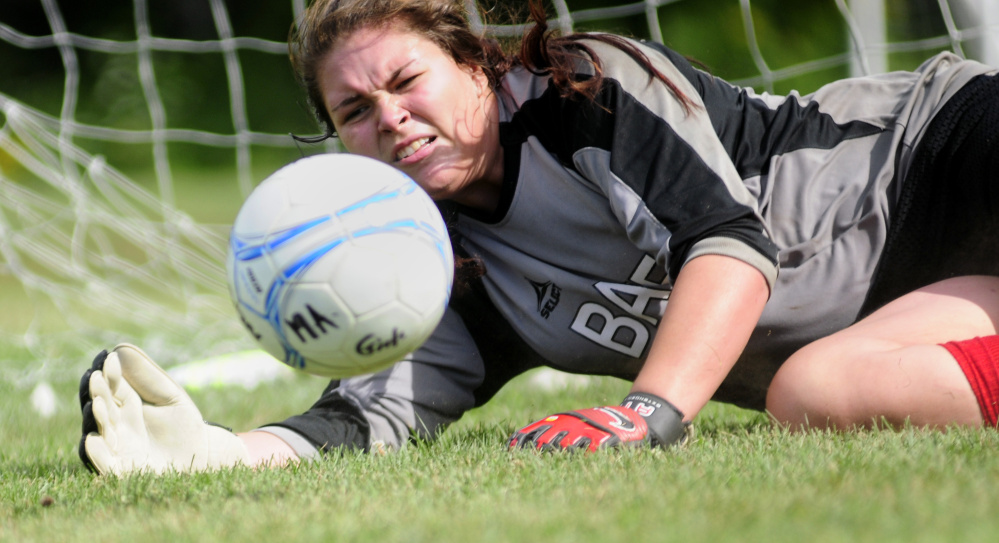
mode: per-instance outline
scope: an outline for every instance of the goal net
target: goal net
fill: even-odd
[[[317,129],[290,72],[285,41],[290,25],[307,0],[131,0],[109,0],[97,11],[92,5],[61,0],[0,1],[0,244],[0,379],[29,385],[44,380],[74,380],[95,351],[123,341],[139,344],[165,365],[255,347],[239,324],[227,295],[223,265],[229,224],[251,188],[278,167],[306,154],[336,150],[334,142],[321,147],[298,145],[288,134],[313,135]],[[606,30],[663,42],[732,82],[770,92],[809,91],[830,80],[851,75],[912,68],[934,53],[945,49],[999,66],[999,3],[994,0],[825,0],[807,3],[778,0],[557,0],[549,2],[553,25],[563,30]],[[472,22],[501,37],[518,37],[523,27],[497,20],[495,15],[522,8],[522,2],[485,1]]]

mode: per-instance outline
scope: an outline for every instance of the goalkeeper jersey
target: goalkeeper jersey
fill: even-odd
[[[377,443],[398,448],[414,434],[430,438],[469,409],[482,404],[512,377],[531,367],[548,366],[569,372],[634,378],[641,367],[669,297],[672,281],[686,262],[700,255],[717,254],[738,258],[759,270],[770,284],[771,296],[748,347],[713,399],[762,410],[769,382],[782,362],[800,346],[853,324],[866,297],[914,147],[935,112],[969,80],[993,69],[944,52],[915,70],[839,81],[808,95],[773,96],[736,87],[695,68],[674,52],[654,44],[634,42],[692,103],[687,106],[621,49],[590,40],[604,70],[604,80],[595,101],[562,97],[546,78],[518,68],[506,75],[499,91],[505,178],[499,208],[490,215],[458,207],[453,219],[458,250],[482,259],[487,273],[465,290],[458,289],[440,325],[425,345],[389,369],[378,374],[334,381],[310,410],[269,428],[292,442],[327,450],[344,445],[366,449]]]

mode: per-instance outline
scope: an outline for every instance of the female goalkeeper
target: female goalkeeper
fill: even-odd
[[[603,34],[552,35],[537,2],[531,2],[533,25],[515,57],[470,30],[461,0],[317,0],[307,11],[291,41],[291,58],[324,129],[350,152],[379,159],[407,173],[441,204],[454,231],[454,248],[464,261],[450,308],[428,343],[385,372],[333,382],[308,412],[239,436],[203,423],[190,398],[138,349],[125,344],[99,357],[80,386],[85,418],[81,457],[101,473],[285,462],[343,448],[399,447],[412,438],[432,438],[516,375],[542,365],[577,373],[611,375],[634,381],[623,403],[553,415],[517,431],[506,446],[592,449],[621,444],[682,442],[687,426],[710,399],[768,411],[782,426],[844,429],[880,424],[996,426],[999,400],[999,236],[995,209],[999,200],[999,81],[995,69],[948,54],[936,55],[917,70],[838,81],[807,95],[763,96],[712,77],[660,45]]]

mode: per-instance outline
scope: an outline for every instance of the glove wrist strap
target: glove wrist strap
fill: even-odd
[[[682,444],[686,441],[690,424],[683,422],[684,414],[676,407],[665,399],[649,393],[631,393],[622,401],[621,406],[629,408],[635,411],[645,419],[648,427],[651,445],[664,447],[676,444]]]

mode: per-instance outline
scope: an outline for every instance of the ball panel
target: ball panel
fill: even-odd
[[[260,253],[252,254],[247,251],[242,253],[234,253],[232,267],[230,273],[230,283],[238,296],[238,300],[252,310],[259,314],[266,314],[268,301],[273,294],[273,287],[279,276],[279,271],[266,253]]]
[[[448,263],[442,258],[435,243],[424,236],[410,236],[407,243],[400,244],[394,255],[407,272],[398,276],[398,301],[422,315],[429,314],[440,306],[440,300],[447,298],[451,283],[452,264],[445,268]]]
[[[361,374],[379,370],[392,364],[420,346],[426,339],[423,335],[423,317],[403,306],[394,302],[383,306],[373,312],[358,319],[354,329],[353,341],[345,346],[345,354],[353,363]]]
[[[363,240],[352,240],[349,247],[345,247],[340,253],[341,259],[329,278],[329,284],[338,292],[347,308],[356,315],[361,316],[394,301],[397,296],[397,277],[400,272],[397,260],[381,246],[370,239]]]
[[[338,356],[346,339],[350,334],[355,324],[353,317],[327,283],[297,283],[293,289],[289,289],[281,301],[280,306],[281,331],[289,346],[308,359],[321,359]]]
[[[273,261],[281,263],[278,271],[283,278],[290,280],[302,275],[307,270],[316,265],[318,261],[326,259],[328,254],[339,249],[339,247],[349,239],[336,220],[328,215],[317,218],[311,213],[307,214],[308,219],[291,228],[287,229],[268,237],[264,250],[268,253]],[[298,210],[293,208],[289,213],[294,213]]]
[[[233,224],[233,232],[238,232],[240,237],[245,238],[263,237],[273,229],[273,222],[282,212],[290,207],[284,187],[285,178],[280,172],[259,185],[247,199],[242,206]]]

